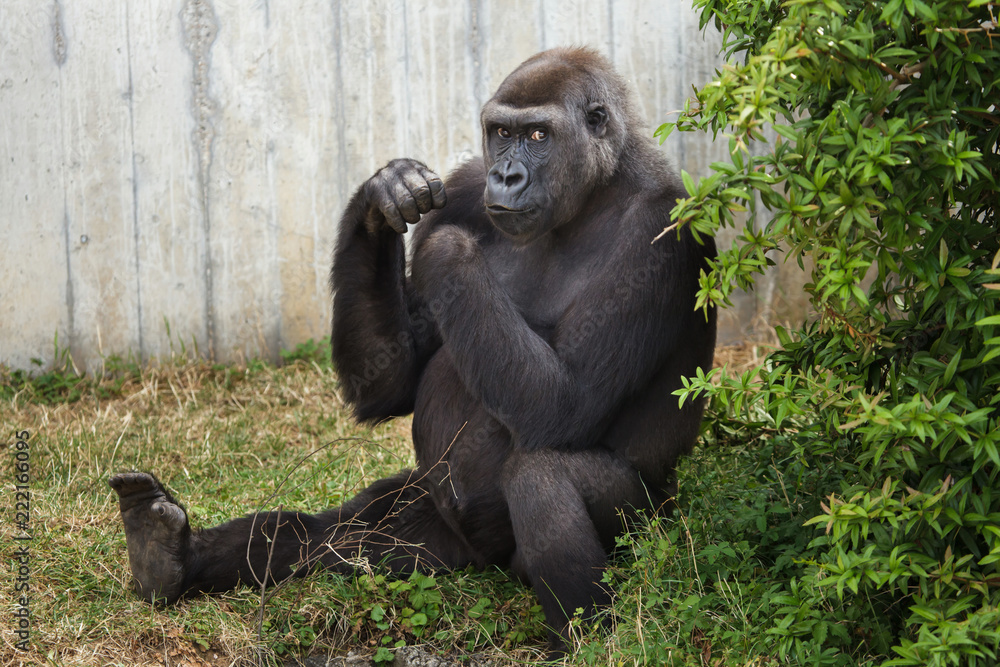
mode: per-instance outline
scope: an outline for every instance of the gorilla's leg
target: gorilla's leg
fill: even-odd
[[[627,462],[607,450],[568,452],[546,450],[513,454],[504,469],[503,482],[517,544],[511,566],[518,575],[530,581],[539,598],[550,626],[549,647],[556,655],[565,650],[568,637],[568,621],[581,608],[585,618],[593,615],[595,608],[610,604],[610,593],[601,582],[608,552],[624,528],[616,507],[628,513],[632,508],[649,507],[649,500],[638,474]]]
[[[114,476],[109,483],[119,494],[131,568],[136,579],[136,589],[144,598],[172,603],[185,594],[226,590],[241,584],[272,584],[293,576],[302,576],[320,566],[344,572],[353,570],[362,558],[403,575],[416,569],[432,570],[465,566],[472,560],[465,542],[446,525],[422,485],[423,478],[408,470],[389,478],[377,481],[341,507],[313,515],[290,511],[276,511],[249,515],[203,531],[192,532],[183,509],[151,474],[129,473]]]

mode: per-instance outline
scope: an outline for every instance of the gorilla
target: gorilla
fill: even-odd
[[[317,514],[283,511],[249,515],[213,528],[193,532],[183,508],[152,475],[132,472],[114,476],[136,590],[148,600],[172,603],[186,595],[278,582],[319,569],[347,572],[367,561],[395,574],[492,565],[507,567],[534,587],[548,621],[550,650],[565,652],[569,621],[577,609],[590,617],[611,599],[601,582],[609,551],[635,512],[669,509],[676,490],[675,465],[696,441],[704,406],[699,401],[678,405],[680,380],[712,365],[715,340],[715,312],[694,307],[699,274],[715,252],[713,239],[695,239],[686,227],[658,237],[670,224],[670,209],[685,192],[640,124],[623,81],[603,57],[587,49],[556,49],[537,54],[510,74],[481,111],[483,158],[461,165],[444,181],[417,160],[393,160],[357,189],[340,220],[332,272],[333,300],[332,349],[342,388],[358,420],[372,422],[410,413],[417,467],[373,483],[344,505]],[[409,258],[402,236],[415,223]]]

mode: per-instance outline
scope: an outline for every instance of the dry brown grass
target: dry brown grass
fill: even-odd
[[[726,367],[729,373],[735,375],[756,367],[760,366],[767,354],[776,348],[775,344],[763,342],[747,342],[736,345],[718,347],[715,352],[714,367]]]

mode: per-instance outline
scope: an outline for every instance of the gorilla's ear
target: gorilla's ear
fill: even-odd
[[[602,104],[594,102],[587,105],[586,110],[586,119],[588,128],[595,137],[599,138],[603,136],[607,128],[609,118],[606,110]]]

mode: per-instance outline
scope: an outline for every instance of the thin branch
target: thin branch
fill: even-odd
[[[651,242],[651,245],[679,226],[680,222],[678,221],[663,229],[663,231],[656,236]]]
[[[268,552],[268,557],[264,572],[260,586],[260,602],[257,623],[257,630],[258,644],[263,643],[262,626],[266,603],[266,588],[268,579],[270,575],[273,553],[278,539],[278,535],[281,525],[281,517],[283,506],[279,504],[276,517],[274,530]],[[252,540],[252,535],[251,539],[248,543],[248,558],[249,556],[249,545]]]
[[[883,63],[881,62],[875,62],[876,66],[882,71],[897,81],[904,83],[909,82],[909,79],[904,75]]]

